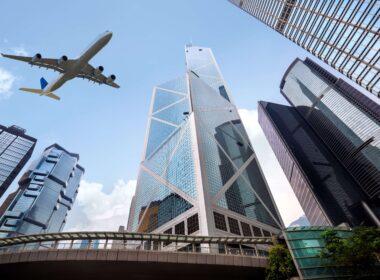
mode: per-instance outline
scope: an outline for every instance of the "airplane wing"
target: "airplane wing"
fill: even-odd
[[[95,68],[89,64],[87,63],[88,64],[84,67],[83,68],[77,76],[79,78],[87,79],[96,83],[101,84],[105,84],[115,88],[119,88],[121,87],[112,80],[108,82],[107,81],[108,78],[101,73],[97,74],[93,74],[95,73]]]
[[[75,60],[68,59],[62,63],[59,63],[59,59],[45,58],[39,58],[35,59],[34,57],[30,57],[13,55],[1,54],[4,57],[8,58],[25,62],[31,65],[45,68],[50,69],[57,71],[61,73],[65,72],[72,64]]]

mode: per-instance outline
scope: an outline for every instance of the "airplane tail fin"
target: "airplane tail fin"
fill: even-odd
[[[48,82],[43,78],[45,77],[41,77],[40,80],[41,89],[43,90],[48,84]]]
[[[41,89],[42,90],[38,89],[28,88],[20,88],[20,90],[28,92],[35,93],[37,94],[46,96],[56,100],[60,100],[60,97],[56,95],[51,92],[45,92]],[[41,85],[42,87],[42,83],[41,81]],[[43,79],[42,77],[41,79]]]

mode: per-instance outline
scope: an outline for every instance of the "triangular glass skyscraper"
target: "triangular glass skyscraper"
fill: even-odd
[[[128,224],[128,231],[184,234],[213,235],[270,236],[280,231],[282,223],[251,144],[211,50],[207,48],[189,46],[185,48],[187,71],[184,76],[154,87],[143,157],[138,178],[136,193],[132,203]]]

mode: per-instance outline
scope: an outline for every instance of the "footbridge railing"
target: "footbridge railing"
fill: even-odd
[[[116,249],[120,250],[163,251],[176,251],[180,252],[214,254],[227,254],[251,256],[266,257],[267,253],[262,249],[264,245],[273,245],[273,240],[269,237],[237,237],[229,236],[221,237],[199,236],[177,235],[146,233],[112,232],[63,232],[59,233],[51,233],[31,235],[22,235],[5,238],[0,238],[0,253],[36,250],[56,249],[60,250],[71,249],[98,250]]]

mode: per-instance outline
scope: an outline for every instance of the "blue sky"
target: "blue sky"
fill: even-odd
[[[20,1],[4,0],[2,4],[2,15],[0,19],[0,51],[7,53],[25,53],[32,55],[38,52],[44,57],[56,58],[66,54],[69,58],[77,57],[99,34],[110,29],[114,34],[110,42],[90,63],[95,66],[103,65],[105,74],[116,74],[120,89],[95,85],[79,79],[70,81],[56,92],[61,98],[59,102],[32,94],[18,91],[19,87],[39,87],[39,79],[43,76],[49,81],[56,76],[54,72],[31,67],[20,62],[0,58],[0,123],[4,125],[15,124],[27,129],[27,133],[39,139],[33,157],[37,157],[46,146],[56,142],[81,156],[80,163],[85,167],[86,171],[77,204],[69,217],[68,227],[78,229],[118,228],[118,223],[127,222],[126,212],[137,174],[142,152],[150,100],[153,86],[182,75],[185,71],[184,58],[184,45],[188,43],[212,48],[225,79],[239,108],[252,138],[269,183],[286,223],[297,218],[302,212],[255,119],[257,100],[263,100],[287,104],[279,92],[279,84],[283,74],[289,65],[297,56],[303,59],[308,53],[226,1],[220,0],[78,1]],[[96,211],[97,221],[91,221],[92,211]],[[8,74],[8,84],[4,79],[4,73]],[[8,193],[16,188],[16,180]],[[328,65],[324,66],[336,74]],[[105,205],[98,205],[106,200]]]

